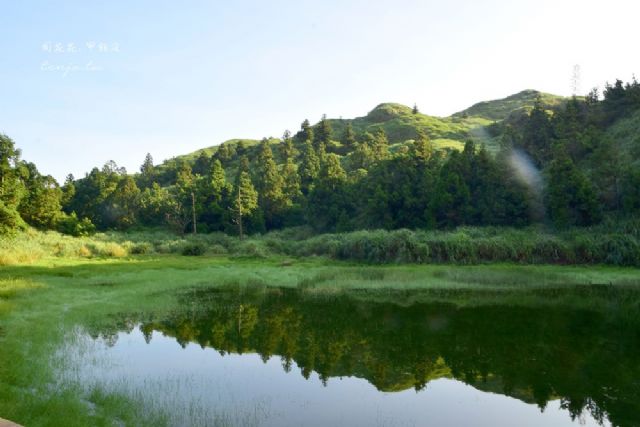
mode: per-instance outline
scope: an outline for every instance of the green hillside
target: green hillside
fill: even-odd
[[[364,116],[348,119],[328,119],[333,132],[334,147],[341,147],[340,141],[349,123],[359,138],[366,132],[373,133],[379,128],[383,128],[388,138],[392,151],[399,149],[404,143],[415,138],[418,129],[423,130],[430,138],[436,149],[454,149],[461,150],[467,139],[486,146],[493,153],[498,149],[497,137],[491,133],[488,126],[506,119],[513,113],[527,111],[532,108],[538,95],[544,105],[550,108],[560,105],[566,98],[533,90],[526,90],[502,99],[481,102],[448,117],[439,117],[413,112],[413,108],[397,103],[381,103]],[[209,157],[215,153],[222,144],[235,148],[241,143],[247,150],[248,157],[252,158],[259,141],[254,139],[232,139],[219,144],[178,156],[172,160],[194,161],[203,154]],[[337,150],[340,155],[349,154],[343,150]],[[276,144],[278,139],[273,139],[269,141]],[[279,155],[276,149],[274,155],[277,159]]]
[[[555,95],[528,89],[502,99],[479,102],[466,109],[454,114],[453,117],[460,117],[462,118],[475,117],[491,121],[500,121],[505,119],[514,112],[532,108],[538,96],[544,105],[551,107],[555,107],[566,101],[566,98]]]

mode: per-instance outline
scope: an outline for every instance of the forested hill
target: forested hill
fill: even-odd
[[[310,225],[318,232],[382,228],[447,228],[463,225],[523,226],[539,222],[558,228],[593,225],[607,218],[617,221],[640,213],[640,84],[634,80],[626,84],[619,80],[605,88],[602,96],[593,91],[585,97],[562,98],[529,90],[499,100],[480,103],[444,119],[423,114],[417,108],[388,103],[379,105],[364,116],[353,119],[322,119],[313,125],[306,119],[297,132],[261,140],[233,140],[155,165],[149,154],[138,172],[131,175],[111,161],[78,179],[70,176],[61,187],[50,177],[40,175],[35,165],[22,160],[12,140],[3,135],[0,140],[0,232],[4,233],[30,225],[41,228],[54,228],[72,234],[88,233],[95,228],[104,229],[155,226],[168,226],[179,232],[262,232],[291,226]]]

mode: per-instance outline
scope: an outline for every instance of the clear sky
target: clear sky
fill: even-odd
[[[409,0],[381,1],[201,1],[135,0],[102,2],[91,0],[65,1],[2,1],[0,33],[0,131],[10,136],[23,151],[23,157],[61,181],[68,172],[78,177],[111,159],[135,172],[149,151],[157,162],[235,137],[280,136],[285,129],[296,130],[305,117],[315,122],[325,113],[330,117],[360,117],[381,102],[417,103],[422,113],[445,116],[482,100],[500,98],[527,88],[569,96],[574,63],[581,66],[581,93],[619,77],[626,81],[639,72],[640,2],[632,0],[587,1]]]

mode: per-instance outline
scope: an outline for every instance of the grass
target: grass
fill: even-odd
[[[178,236],[160,230],[122,233],[116,232],[101,233],[90,237],[74,238],[54,232],[41,232],[30,230],[15,237],[0,239],[0,266],[31,264],[41,260],[126,258],[141,255],[179,254],[187,256],[226,255],[237,258],[267,259],[273,257],[324,257],[337,260],[361,262],[369,264],[401,264],[405,263],[470,265],[488,263],[583,265],[601,264],[605,265],[640,266],[640,222],[630,220],[586,228],[579,228],[557,232],[542,226],[533,226],[526,228],[486,227],[462,227],[452,230],[363,230],[346,233],[317,235],[309,228],[301,227],[271,232],[264,235],[255,235],[243,240],[220,233]]]
[[[610,303],[601,293],[602,286],[626,288],[640,286],[639,269],[614,266],[574,266],[494,264],[452,265],[456,261],[477,260],[479,246],[473,243],[507,238],[495,230],[461,229],[454,233],[385,232],[381,231],[311,237],[308,229],[292,229],[240,241],[235,238],[219,234],[177,237],[162,232],[108,233],[85,238],[73,238],[54,233],[28,232],[0,243],[0,349],[0,415],[26,425],[110,425],[114,422],[130,425],[164,425],[169,418],[167,413],[140,396],[103,389],[98,383],[89,389],[72,381],[61,381],[59,373],[69,367],[55,357],[57,351],[76,327],[98,328],[127,313],[159,317],[177,308],[179,294],[195,289],[219,286],[246,286],[252,288],[279,286],[300,288],[313,295],[350,293],[356,297],[410,304],[417,299],[441,300],[461,305],[513,304],[517,305],[556,304],[598,308]],[[409,262],[430,262],[447,253],[446,264],[395,264]],[[515,229],[509,238],[512,243],[523,236]],[[410,290],[426,290],[422,293],[401,293]],[[367,265],[382,262],[391,265]]]

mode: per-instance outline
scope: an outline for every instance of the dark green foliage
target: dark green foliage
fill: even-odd
[[[200,256],[205,254],[207,248],[204,243],[198,242],[192,242],[185,245],[182,250],[182,255],[189,256]]]
[[[26,225],[16,210],[4,204],[4,202],[0,199],[0,236],[13,234],[18,231],[26,228]]]
[[[356,135],[353,129],[351,122],[349,122],[346,126],[343,135],[341,139],[341,141],[344,147],[349,150],[353,149],[357,141],[356,139]]]
[[[575,166],[571,159],[562,148],[558,148],[558,152],[548,168],[548,185],[546,202],[549,215],[554,224],[558,227],[564,227],[576,225],[583,226],[595,224],[601,220],[601,213],[595,190],[588,180]]]
[[[156,181],[156,177],[157,173],[154,167],[153,163],[153,159],[150,153],[147,153],[144,161],[140,168],[140,173],[137,178],[137,183],[138,187],[142,189],[148,188]]]
[[[65,214],[58,218],[56,224],[56,230],[64,234],[75,236],[88,236],[94,234],[96,230],[96,228],[88,218],[78,219],[78,218],[74,211],[72,214],[68,215]]]
[[[313,141],[314,147],[317,151],[326,150],[329,145],[331,141],[333,131],[330,123],[325,115],[323,115],[322,118],[315,128]]]

